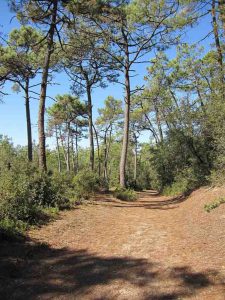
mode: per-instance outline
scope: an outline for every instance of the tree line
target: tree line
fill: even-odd
[[[14,91],[24,93],[27,127],[27,158],[31,163],[37,155],[40,170],[45,172],[55,164],[58,171],[76,174],[88,165],[90,170],[96,172],[104,185],[108,186],[119,185],[123,187],[150,187],[161,190],[168,186],[180,191],[193,188],[207,181],[218,181],[223,178],[225,141],[224,136],[224,57],[225,5],[224,1],[164,1],[118,0],[106,1],[100,0],[90,1],[68,0],[10,0],[9,5],[21,23],[21,27],[13,30],[0,46],[0,72],[1,92],[4,98],[4,83],[12,82]],[[208,34],[213,42],[209,51],[199,45],[185,42],[184,33],[206,18],[210,21]],[[116,86],[122,86],[124,90],[124,99],[115,99],[113,95],[106,97],[103,109],[99,109],[97,119],[93,118],[93,92],[95,88],[105,88],[112,83]],[[46,109],[47,87],[51,85],[56,72],[63,72],[69,78],[71,85],[71,94],[63,94],[55,96],[52,106]],[[30,111],[30,101],[34,98],[39,98],[38,125],[38,152],[33,144]],[[148,67],[143,86],[137,86],[133,83],[137,70],[137,66],[144,64]],[[56,150],[46,150],[46,136],[55,137]],[[89,149],[83,149],[80,145],[80,141],[87,137],[89,141]],[[166,53],[171,47],[177,55],[172,58]],[[143,136],[147,137],[143,143]]]

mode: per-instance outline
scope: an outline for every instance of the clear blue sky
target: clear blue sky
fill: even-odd
[[[22,93],[14,93],[11,89],[11,84],[6,84],[4,91],[10,94],[3,98],[4,103],[0,105],[0,134],[6,135],[12,138],[15,144],[25,145],[27,144],[25,110],[24,101]],[[105,89],[98,88],[94,90],[93,97],[93,103],[94,117],[97,117],[97,109],[103,106],[104,99],[109,95],[113,95],[117,99],[123,99],[123,89],[119,84],[113,85],[111,84]],[[7,4],[7,0],[0,0],[0,32],[6,35],[14,28],[20,26],[14,16],[10,11]],[[195,43],[204,37],[211,29],[210,17],[206,17],[201,21],[199,25],[189,30],[184,37],[185,42]],[[49,86],[47,91],[48,95],[54,98],[58,94],[70,93],[70,83],[64,74],[55,74],[54,81],[58,85]],[[33,135],[33,139],[37,140],[37,122],[38,100],[31,100],[31,112]],[[148,64],[143,64],[136,66],[137,76],[133,80],[133,84],[134,86],[143,84],[143,78],[146,73],[146,68]],[[212,36],[201,43],[205,48],[209,48],[210,42],[212,42]],[[168,50],[168,55],[172,58],[175,54],[175,48]],[[53,147],[53,141],[48,139],[46,143]],[[47,106],[51,105],[53,101],[49,99],[47,101]],[[88,145],[85,141],[82,145]],[[150,59],[151,54],[149,56]]]

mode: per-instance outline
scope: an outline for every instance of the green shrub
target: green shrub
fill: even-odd
[[[224,197],[222,198],[222,197],[217,200],[211,203],[205,205],[204,207],[205,211],[209,213],[212,210],[220,206],[220,205],[225,203],[225,199]]]
[[[69,199],[65,196],[65,192],[67,189],[67,185],[65,181],[64,183],[63,178],[62,178],[55,176],[48,176],[47,174],[43,174],[37,173],[34,177],[30,182],[30,195],[32,203],[39,205],[37,206],[50,207],[57,207],[61,209],[69,207]]]
[[[109,182],[104,178],[99,178],[99,186],[100,190],[104,191],[108,191],[109,189]]]
[[[91,170],[83,170],[76,175],[73,180],[74,191],[76,200],[80,200],[85,199],[83,200],[89,199],[92,194],[99,189],[99,180],[95,173],[90,171]]]
[[[117,188],[114,192],[114,197],[115,197],[121,200],[126,201],[136,201],[137,199],[137,195],[135,191],[131,189],[119,188]]]
[[[184,194],[189,192],[195,188],[199,185],[200,179],[198,178],[196,178],[195,174],[192,168],[186,168],[176,176],[174,181],[171,185],[167,186],[163,189],[163,194],[169,196],[174,196]]]
[[[141,182],[133,180],[134,181],[130,181],[128,184],[128,189],[134,190],[137,191],[143,191],[144,187],[145,188],[141,183]]]
[[[25,222],[12,220],[7,218],[0,220],[0,240],[4,237],[15,236],[19,234],[20,233],[24,233],[27,228],[27,224]]]
[[[65,194],[66,186],[69,183],[59,176],[61,175],[54,176],[50,176],[47,174],[41,173],[31,164],[26,163],[22,161],[19,161],[14,163],[10,170],[6,169],[0,175],[0,228],[5,231],[8,227],[9,232],[13,228],[20,231],[25,228],[30,224],[37,224],[48,218],[52,214],[51,209],[57,210],[70,207],[72,205]]]

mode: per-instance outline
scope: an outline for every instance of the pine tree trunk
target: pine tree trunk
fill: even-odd
[[[29,90],[29,80],[26,81],[25,94],[25,101],[26,113],[27,131],[27,143],[28,155],[28,159],[31,163],[33,159],[32,142],[32,132],[31,125],[30,108]]]
[[[59,142],[58,131],[57,126],[55,126],[56,134],[56,140],[57,152],[58,166],[58,170],[60,174],[62,170],[61,165],[61,159],[60,155]]]
[[[66,151],[65,148],[63,141],[63,138],[61,129],[59,128],[60,135],[61,145],[63,153],[64,161],[65,159],[65,164],[67,165]]]
[[[67,141],[66,154],[66,158],[67,172],[70,172],[70,124],[68,121],[67,128]]]
[[[108,131],[109,129],[108,142],[107,144],[107,139],[106,137],[105,144],[105,152],[106,150],[105,154],[104,169],[104,175],[105,173],[104,177],[106,181],[107,184],[109,184],[108,166],[109,156],[109,155],[111,144],[112,128],[112,124],[111,123],[107,130]]]
[[[87,83],[87,89],[88,107],[88,114],[89,130],[89,134],[90,152],[90,167],[93,172],[94,169],[94,145],[93,128],[92,110],[92,106],[91,89],[90,87]]]
[[[137,138],[135,135],[135,142],[134,157],[134,181],[136,185],[137,177]]]
[[[75,175],[76,173],[76,165],[75,161],[74,146],[74,142],[73,135],[71,135],[71,147],[72,157],[72,161],[73,171]]]
[[[103,174],[105,182],[109,181],[108,180],[107,171],[107,128],[104,135],[104,171],[103,173],[105,174]]]
[[[127,61],[127,66],[125,72],[125,82],[126,92],[125,103],[124,122],[124,126],[123,141],[121,154],[120,165],[120,186],[124,188],[126,187],[126,167],[127,157],[129,138],[129,133],[130,113],[130,85],[129,70],[128,63]]]
[[[79,160],[78,145],[78,137],[76,133],[75,140],[75,145],[76,159],[76,175],[78,173],[79,169]],[[77,130],[77,125],[76,127],[76,132]]]
[[[45,129],[45,106],[47,87],[47,83],[50,63],[50,59],[53,52],[54,36],[55,28],[56,24],[57,8],[58,0],[54,0],[54,4],[52,14],[52,18],[50,27],[47,39],[47,49],[43,68],[41,84],[40,99],[39,104],[38,121],[38,125],[39,147],[39,168],[44,171],[48,170],[47,169],[46,156],[46,147],[45,142],[46,144]]]
[[[225,32],[225,0],[219,0],[218,3],[220,18],[220,19],[222,23],[224,34]]]
[[[215,42],[218,56],[218,63],[219,63],[222,74],[223,74],[223,56],[220,41],[219,35],[218,24],[216,14],[215,0],[212,0],[212,7],[211,11],[212,17],[213,30]]]
[[[94,125],[93,126],[94,132],[95,132],[97,147],[98,161],[98,174],[100,179],[101,173],[101,169],[100,154],[100,150],[99,143],[98,134],[96,129]]]

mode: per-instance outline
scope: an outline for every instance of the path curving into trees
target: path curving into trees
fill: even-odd
[[[28,240],[24,242],[11,243],[3,242],[1,247],[0,282],[0,299],[107,299],[150,299],[154,300],[163,299],[225,299],[225,236],[224,232],[225,224],[225,204],[208,214],[203,208],[205,204],[224,194],[224,189],[210,189],[202,188],[191,194],[188,198],[180,197],[169,198],[160,196],[154,191],[141,192],[138,202],[123,202],[115,199],[110,195],[100,194],[90,203],[73,210],[61,213],[59,219],[48,225],[30,232]]]

